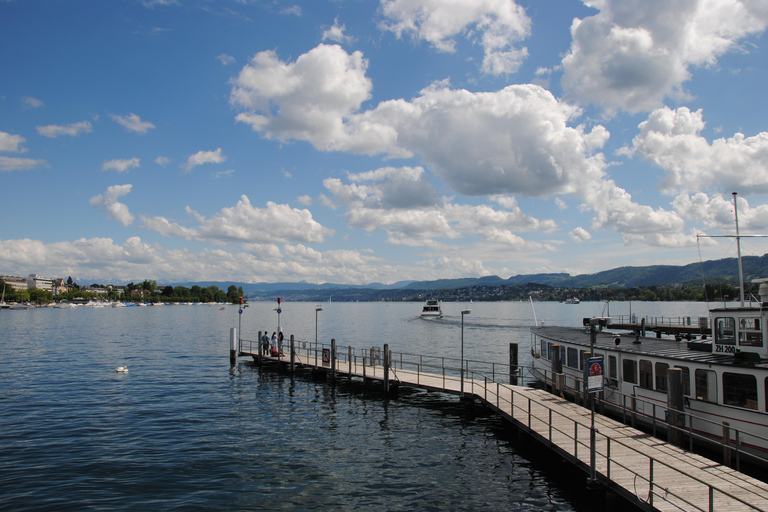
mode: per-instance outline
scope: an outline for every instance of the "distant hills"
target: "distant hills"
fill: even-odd
[[[498,276],[488,276],[477,278],[444,279],[428,281],[404,281],[388,285],[377,283],[356,285],[325,283],[317,285],[305,282],[263,283],[201,282],[172,284],[187,286],[197,285],[203,287],[213,285],[225,290],[231,285],[242,286],[244,293],[252,299],[270,299],[279,295],[288,300],[328,300],[411,300],[425,294],[470,288],[517,287],[539,285],[556,288],[627,288],[680,285],[685,286],[703,286],[702,275],[708,284],[723,283],[738,283],[738,263],[736,257],[679,266],[669,265],[635,266],[624,266],[596,273],[572,276],[565,273],[553,273],[518,275],[504,279]],[[768,253],[761,256],[747,256],[742,258],[745,284],[756,278],[768,278]]]

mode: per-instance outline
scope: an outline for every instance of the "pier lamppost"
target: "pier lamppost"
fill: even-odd
[[[464,316],[471,313],[471,310],[467,309],[461,311],[461,398],[464,399]]]
[[[323,311],[323,307],[322,307],[318,305],[315,309],[316,314],[316,318],[315,341],[315,349],[317,348],[318,336],[318,312]]]

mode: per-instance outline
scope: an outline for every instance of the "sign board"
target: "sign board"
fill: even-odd
[[[589,393],[595,393],[603,391],[603,357],[591,358],[587,360],[588,376],[588,380],[587,384]]]
[[[328,348],[323,348],[322,351],[322,362],[323,366],[330,366],[331,352],[332,351]]]

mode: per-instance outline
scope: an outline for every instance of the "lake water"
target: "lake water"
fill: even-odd
[[[397,399],[385,399],[358,386],[332,386],[306,378],[263,372],[242,357],[234,368],[229,365],[229,329],[242,324],[242,337],[255,339],[257,330],[277,330],[276,303],[252,303],[238,319],[237,307],[201,306],[0,310],[0,510],[595,510],[594,501],[582,490],[585,477],[518,439],[504,422],[481,411],[467,412],[452,396],[404,389]],[[332,303],[317,314],[317,338],[361,349],[388,343],[396,351],[458,357],[462,308],[473,310],[465,319],[465,351],[478,359],[507,363],[509,342],[520,342],[521,365],[526,363],[533,314],[530,303],[443,303],[444,319],[419,319],[420,303]],[[315,340],[315,303],[283,303],[280,321],[284,332],[301,340]],[[535,303],[537,319],[553,325],[580,323],[582,316],[602,315],[603,303],[573,305]],[[632,303],[633,314],[655,316],[705,314],[704,304]],[[628,303],[611,304],[611,314],[627,314]],[[130,368],[125,375],[113,370],[123,364]]]

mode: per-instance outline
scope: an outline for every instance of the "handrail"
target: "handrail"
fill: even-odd
[[[701,416],[688,411],[678,411],[685,419],[684,426],[677,426],[657,418],[656,413],[657,404],[650,399],[646,399],[635,394],[627,394],[614,387],[605,386],[612,393],[621,396],[621,402],[604,400],[597,397],[598,403],[607,405],[616,408],[621,412],[624,424],[634,424],[636,418],[644,419],[651,424],[652,434],[656,436],[657,424],[663,428],[672,428],[688,436],[688,450],[693,451],[694,439],[708,443],[716,443],[725,448],[725,443],[719,443],[712,437],[693,431],[694,423],[698,425],[700,431],[704,424],[716,429],[724,428],[723,424]],[[727,449],[735,455],[736,470],[740,469],[741,456],[752,458],[768,464],[768,458],[759,454],[743,449],[747,439],[759,440],[768,445],[768,437],[728,425],[727,427],[734,436],[736,443],[728,445]],[[583,377],[565,374],[566,391],[576,394],[583,394]],[[552,371],[541,367],[534,370],[542,374],[546,382],[553,385]],[[641,408],[637,404],[647,404],[651,406],[652,414],[647,413],[645,405]],[[567,382],[572,382],[574,386],[569,386]],[[667,410],[666,404],[661,410]],[[653,391],[649,388],[640,388]]]
[[[605,463],[606,471],[602,476],[610,481],[610,471],[612,465],[622,468],[649,485],[649,493],[646,502],[653,506],[654,497],[660,498],[681,509],[680,505],[672,502],[668,496],[673,496],[686,505],[705,511],[671,489],[660,485],[654,480],[654,465],[660,465],[693,481],[707,488],[709,500],[709,510],[715,510],[715,491],[754,510],[760,509],[729,492],[713,485],[683,470],[678,468],[637,449],[620,439],[613,439],[596,430],[606,444],[606,449],[604,453],[597,448],[600,443],[596,442],[595,454],[601,457]],[[564,414],[550,408],[545,402],[526,397],[527,407],[521,407],[514,399],[515,392],[513,386],[497,383],[496,401],[498,405],[502,401],[510,407],[511,415],[514,419],[516,410],[527,416],[527,427],[529,431],[533,430],[531,426],[534,419],[549,425],[548,441],[552,444],[553,436],[553,431],[574,442],[573,457],[578,459],[578,446],[589,448],[589,444],[578,439],[579,426],[589,430],[589,425],[583,424],[572,416]],[[648,477],[632,469],[610,454],[610,443],[618,444],[630,450],[636,454],[647,458],[649,462],[649,470]],[[486,398],[489,390],[493,393],[493,387],[489,387],[487,379],[482,386],[484,398],[475,392],[475,384],[480,382],[471,378],[470,385],[470,393],[492,404],[494,400]],[[567,430],[558,428],[552,420],[553,413],[567,420],[571,421],[574,427],[572,436]],[[532,402],[548,410],[549,417],[545,419],[537,416],[533,413]],[[498,390],[500,385],[509,390],[509,400],[503,398]]]
[[[672,425],[658,418],[656,412],[657,405],[648,399],[624,393],[611,387],[610,391],[622,397],[621,403],[597,398],[597,404],[614,407],[621,413],[624,423],[633,425],[638,418],[650,423],[653,435],[657,436],[657,426],[666,429],[674,429],[688,436],[688,449],[693,452],[693,444],[696,439],[708,443],[717,443],[714,439],[693,430],[693,425],[709,425],[715,428],[723,428],[722,424],[687,411],[678,412],[685,418],[685,426]],[[431,370],[442,376],[443,388],[447,381],[460,381],[461,359],[457,358],[408,353],[391,351],[390,364],[391,370],[415,367],[418,381],[421,373]],[[500,370],[506,369],[505,375],[521,378],[527,373],[540,372],[547,383],[553,384],[552,372],[548,369],[519,365],[514,375],[509,375],[510,365],[470,359],[465,359],[465,382],[478,377],[486,378],[493,382],[499,382]],[[729,432],[733,434],[735,442],[727,446],[720,444],[734,455],[736,470],[740,469],[741,458],[745,456],[768,464],[768,458],[744,449],[751,439],[759,440],[768,444],[768,437],[743,430],[728,425]],[[378,358],[368,349],[361,349],[362,355],[357,355],[354,347],[336,345],[336,356],[338,361],[349,364],[362,365],[364,374],[368,369],[372,372],[370,376],[375,377],[377,368],[383,368],[374,364]],[[311,341],[294,340],[294,350],[296,354],[304,353],[307,363],[314,357],[318,362],[321,358],[323,348],[331,348],[330,344]],[[566,391],[577,395],[583,392],[583,378],[564,373]],[[258,341],[240,338],[240,342],[247,342],[258,347]],[[645,412],[646,406],[638,407],[638,404],[650,404],[653,413]],[[350,347],[352,354],[351,362],[348,354]]]

